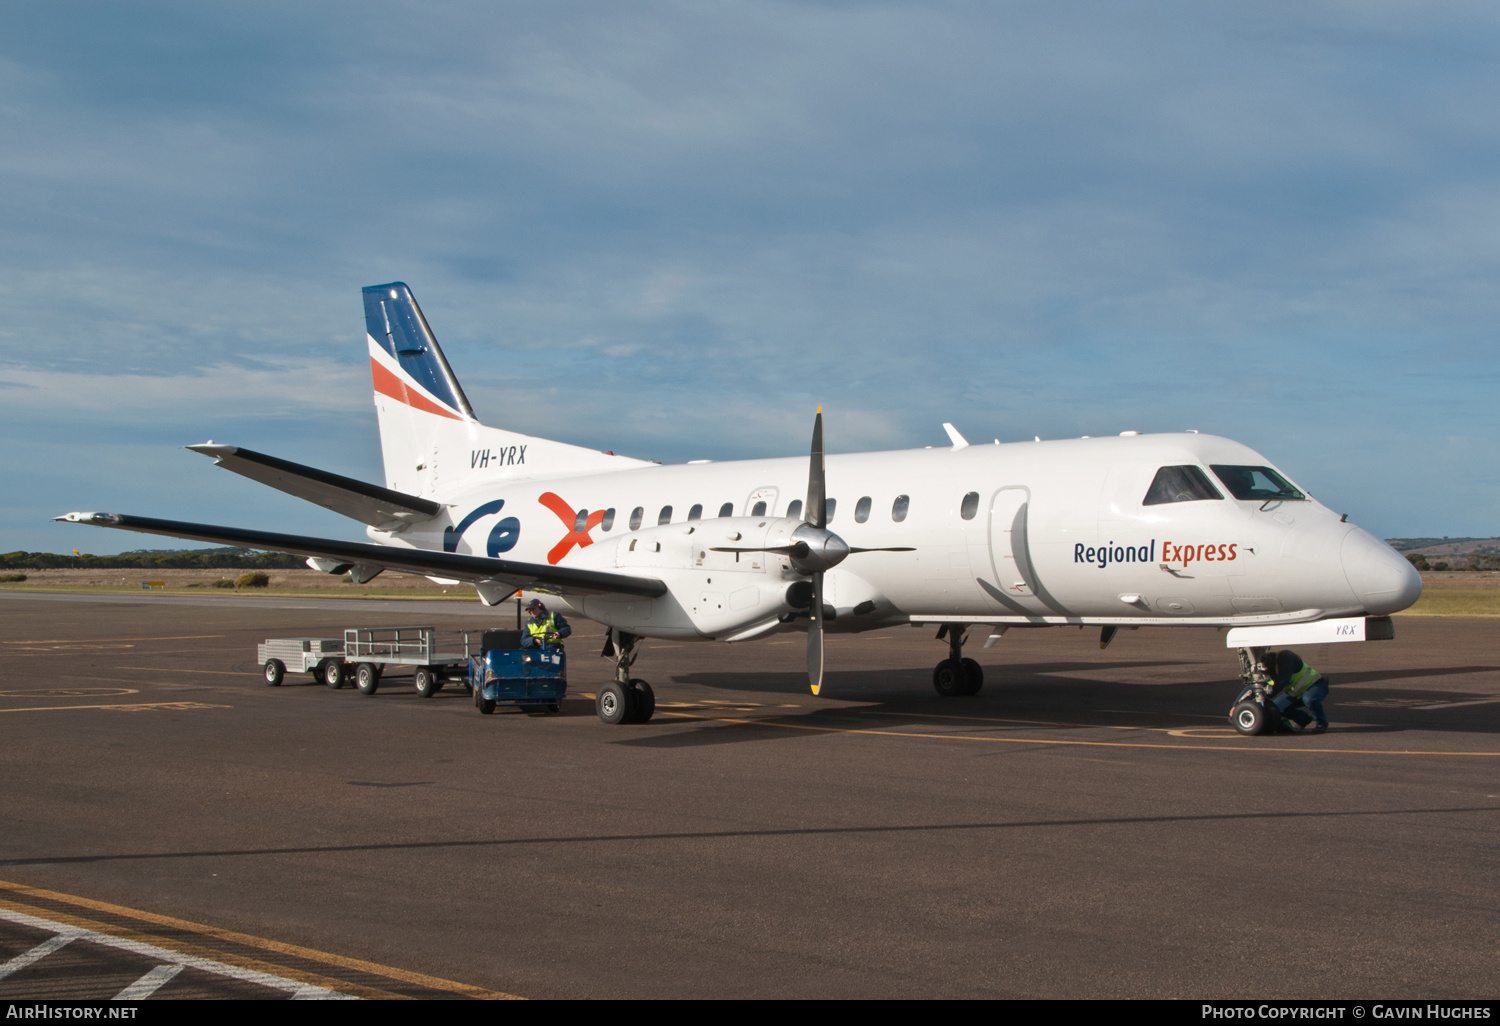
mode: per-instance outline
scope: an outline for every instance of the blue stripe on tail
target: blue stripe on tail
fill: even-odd
[[[367,287],[362,289],[368,334],[399,363],[400,367],[435,398],[468,417],[473,419],[473,412],[463,391],[447,362],[409,287],[400,281]]]

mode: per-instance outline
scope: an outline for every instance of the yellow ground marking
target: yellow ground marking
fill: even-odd
[[[85,898],[0,880],[0,890],[108,913],[279,953],[476,998],[522,1000],[519,996],[340,955]],[[355,993],[346,982],[305,974],[311,977],[303,981],[349,993]],[[76,925],[119,936],[131,933],[119,928],[80,920]],[[18,910],[63,922],[61,914],[45,910],[35,910],[22,906]],[[163,946],[174,946],[170,940],[154,935],[134,937]],[[299,979],[295,972],[279,965],[267,970],[288,978]],[[219,961],[231,962],[230,958],[215,949],[210,954]],[[394,994],[376,991],[381,997],[401,997]],[[0,899],[8,907],[15,907],[15,903]]]
[[[134,712],[161,709],[177,710],[220,709],[233,708],[227,705],[198,703],[189,701],[174,701],[155,703],[133,703],[78,705],[47,707],[32,707],[0,709],[0,713],[13,713],[39,711],[62,711],[95,709]]]
[[[1246,740],[1246,745],[1234,746],[1224,745],[1206,746],[1133,742],[1094,741],[1001,737],[835,727],[783,723],[770,719],[759,720],[704,716],[662,710],[662,715],[691,719],[746,725],[754,725],[812,732],[841,733],[871,736],[1039,745],[1222,751],[1256,753],[1301,753],[1500,757],[1500,751],[1486,752],[1401,750],[1378,750],[1269,747]]]
[[[139,693],[138,689],[128,688],[89,688],[85,687],[71,688],[58,688],[17,689],[0,691],[0,697],[98,697]]]
[[[225,635],[195,635],[193,636],[133,637],[128,638],[102,639],[38,639],[5,641],[0,644],[11,645],[45,645],[120,642],[128,642],[133,643],[145,641],[170,640],[193,640],[221,638]]]

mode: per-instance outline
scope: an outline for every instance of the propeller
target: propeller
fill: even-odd
[[[793,530],[788,544],[768,547],[711,547],[714,552],[769,552],[787,556],[794,569],[811,579],[812,591],[807,648],[807,668],[812,694],[820,695],[824,667],[823,616],[824,574],[851,554],[882,551],[914,551],[913,547],[851,547],[839,536],[827,528],[826,485],[824,459],[822,410],[819,404],[816,414],[810,453],[808,490],[802,523]]]

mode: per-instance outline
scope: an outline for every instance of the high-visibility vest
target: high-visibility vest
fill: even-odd
[[[1304,662],[1303,666],[1292,675],[1283,693],[1292,698],[1301,698],[1306,691],[1321,678],[1320,674],[1309,665]]]
[[[549,611],[546,617],[541,619],[534,619],[527,623],[528,634],[539,643],[544,642],[547,635],[555,630],[555,615]]]

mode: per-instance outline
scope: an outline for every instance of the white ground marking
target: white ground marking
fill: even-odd
[[[125,988],[112,999],[118,1001],[136,1001],[146,999],[158,989],[181,972],[186,967],[181,964],[156,966],[140,978]]]
[[[105,946],[138,954],[166,964],[162,967],[192,968],[290,993],[293,999],[356,999],[351,996],[306,983],[179,952],[145,943],[68,925],[0,907],[0,919],[55,933],[57,936],[0,967],[0,977],[13,972],[45,957],[71,941],[80,939]],[[49,943],[55,946],[44,951]]]
[[[82,934],[76,931],[70,930],[52,937],[26,952],[16,956],[0,966],[0,980],[28,966],[57,951]]]

